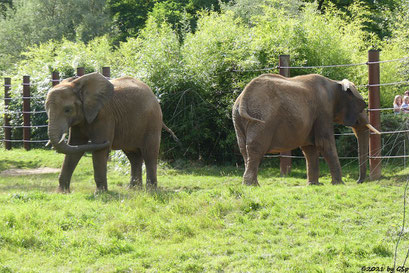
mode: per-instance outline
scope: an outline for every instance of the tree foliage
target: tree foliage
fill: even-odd
[[[162,21],[166,21],[172,25],[173,29],[180,29],[182,21],[187,19],[194,30],[195,28],[197,18],[196,16],[197,12],[204,9],[219,11],[220,7],[219,3],[227,0],[218,1],[220,0],[148,0],[144,1],[134,0],[107,0],[107,5],[111,12],[113,17],[114,23],[118,31],[114,39],[116,42],[120,41],[124,41],[129,37],[136,37],[141,29],[145,28],[145,24],[149,14]]]
[[[28,47],[37,44],[51,40],[60,40],[64,38],[74,41],[77,40],[87,42],[110,31],[109,25],[110,21],[109,15],[105,10],[105,0],[23,0],[13,0],[13,8],[7,8],[5,18],[0,19],[0,39],[1,43],[0,52],[0,70],[4,70],[9,65],[20,59],[20,53]]]

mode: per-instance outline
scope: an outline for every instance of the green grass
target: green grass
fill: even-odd
[[[275,162],[263,166],[259,177],[260,188],[241,186],[242,168],[192,165],[178,170],[161,163],[159,170],[159,191],[153,192],[127,190],[128,176],[116,170],[113,162],[109,163],[108,183],[110,192],[95,195],[91,156],[86,156],[81,161],[73,176],[71,194],[56,194],[58,174],[50,174],[12,177],[0,176],[0,272],[360,272],[362,266],[385,266],[393,266],[394,248],[401,228],[403,204],[403,192],[408,170],[389,165],[382,180],[358,185],[354,181],[357,175],[357,167],[350,164],[343,169],[346,185],[330,186],[330,177],[324,164],[322,169],[324,186],[305,186],[305,167],[300,163],[296,164],[290,177],[285,178],[279,177]],[[51,151],[35,150],[28,152],[22,150],[2,151],[0,157],[0,171],[13,168],[60,167],[64,156]],[[406,228],[398,252],[398,263],[402,263],[409,244],[408,232]]]

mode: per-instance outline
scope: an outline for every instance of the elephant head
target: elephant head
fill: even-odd
[[[88,151],[93,151],[103,149],[109,146],[109,143],[96,144],[92,143],[77,146],[66,144],[65,137],[70,127],[86,122],[90,124],[94,121],[103,105],[110,100],[114,92],[114,87],[106,78],[99,73],[91,73],[78,78],[70,78],[63,81],[48,93],[46,101],[46,109],[49,120],[48,133],[51,143],[57,151],[67,154]]]
[[[354,133],[358,141],[358,145],[359,167],[360,165],[358,183],[362,183],[366,177],[366,173],[368,156],[368,152],[370,131],[379,134],[381,133],[369,124],[367,115],[365,109],[366,105],[362,97],[353,83],[347,80],[339,81],[339,86],[336,106],[334,115],[336,123],[342,124],[346,126],[352,127]]]

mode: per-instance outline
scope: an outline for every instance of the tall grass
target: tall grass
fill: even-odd
[[[71,194],[58,194],[54,192],[57,185],[57,174],[9,177],[0,174],[0,272],[359,272],[362,266],[392,266],[394,249],[401,228],[403,192],[408,170],[390,164],[384,171],[384,178],[379,181],[357,185],[354,180],[357,173],[356,166],[347,165],[343,172],[346,185],[332,187],[327,169],[323,164],[321,181],[326,185],[319,187],[305,187],[305,170],[302,163],[295,163],[291,177],[280,177],[274,161],[266,160],[260,173],[260,188],[241,186],[242,168],[193,165],[178,169],[162,163],[159,169],[159,188],[157,192],[133,191],[126,188],[129,177],[116,170],[113,161],[109,165],[108,181],[110,192],[95,195],[91,158],[86,155],[81,161],[73,177]],[[1,151],[0,171],[12,168],[60,167],[63,156],[50,151],[32,150]],[[409,242],[405,229],[398,251],[398,264],[403,261]]]

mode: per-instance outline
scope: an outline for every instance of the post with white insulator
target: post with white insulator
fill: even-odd
[[[380,75],[379,54],[379,50],[368,50],[368,76],[369,90],[368,97],[369,95],[368,109],[380,109]],[[369,143],[369,153],[370,159],[369,163],[370,169],[370,179],[375,180],[380,179],[381,175],[381,159],[379,158],[381,155],[381,135],[371,133]],[[380,115],[380,111],[369,111],[369,123],[379,131],[381,131]]]
[[[284,151],[286,152],[282,152],[279,154],[283,157],[280,157],[280,174],[283,176],[287,175],[291,172],[292,162],[291,155],[291,151]],[[280,55],[279,58],[279,71],[280,75],[287,77],[290,77],[290,71],[288,67],[290,66],[290,55]]]
[[[52,74],[52,81],[51,79],[52,85],[53,87],[59,84],[60,83],[59,72],[57,71],[53,71]]]

